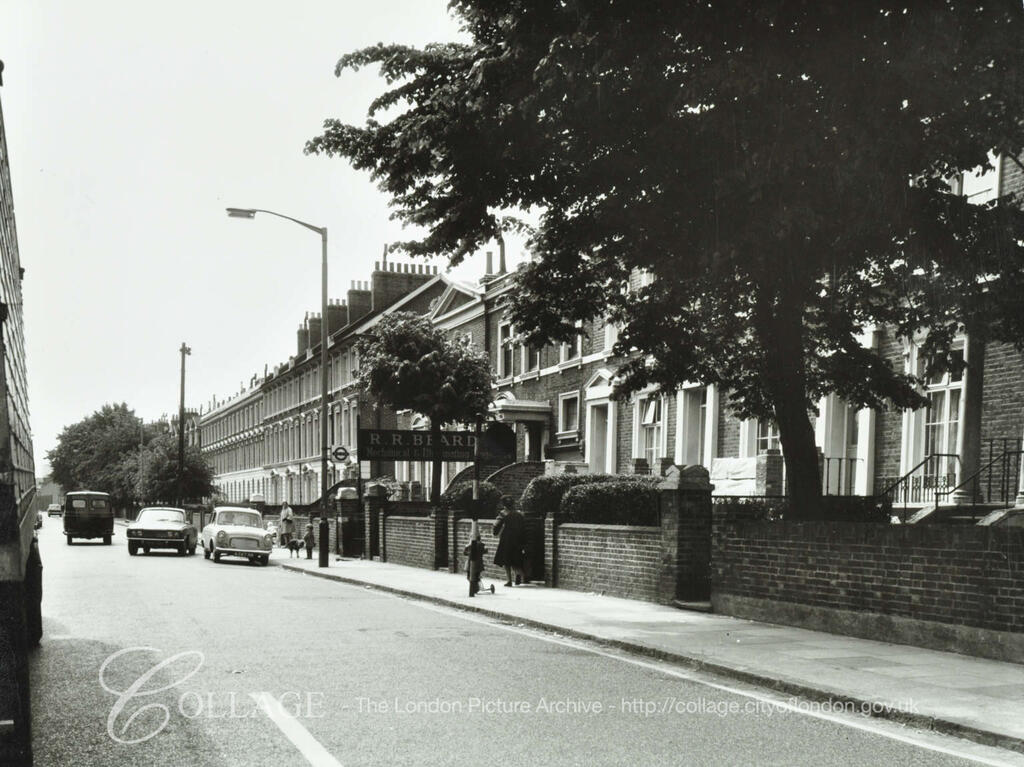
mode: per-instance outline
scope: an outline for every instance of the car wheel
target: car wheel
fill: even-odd
[[[214,546],[212,555],[213,559],[214,562],[219,563],[221,558],[221,552],[218,552]]]
[[[66,542],[69,547],[72,543],[72,537],[71,535],[67,535],[66,538]]]
[[[269,563],[269,555],[264,555],[260,558],[260,562],[262,566],[267,566]]]
[[[197,544],[194,540],[188,547],[187,552],[188,550],[188,555],[194,555],[196,551]]]
[[[111,545],[112,543],[112,536],[108,535],[104,535],[106,536],[103,536],[103,544],[106,545]]]
[[[135,556],[138,552],[138,544],[134,542],[128,542],[128,552],[130,556]]]
[[[187,541],[182,541],[179,546],[177,552],[179,556],[186,556],[188,547],[187,545]]]
[[[204,558],[206,559],[210,559],[211,554],[211,550],[207,549],[205,545],[203,546],[203,550]],[[212,543],[211,545],[211,549],[212,549]]]
[[[148,555],[150,552],[150,547],[145,547],[144,545],[143,549],[144,553]]]

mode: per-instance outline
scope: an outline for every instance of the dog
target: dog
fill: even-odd
[[[299,557],[301,551],[304,547],[302,540],[294,539],[294,538],[289,540],[287,546],[289,550],[289,555],[290,559],[292,556]]]

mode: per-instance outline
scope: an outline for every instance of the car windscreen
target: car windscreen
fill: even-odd
[[[228,511],[220,513],[217,517],[217,524],[224,525],[231,525],[257,527],[262,527],[261,518],[258,514],[238,511]]]
[[[184,522],[184,513],[180,511],[168,509],[145,509],[140,512],[137,521],[149,523],[158,522]]]

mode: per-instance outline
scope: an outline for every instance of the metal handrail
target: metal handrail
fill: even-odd
[[[1006,459],[1009,456],[1016,456],[1019,461],[1024,452],[1024,449],[1016,450],[1005,450],[999,455],[991,459],[990,461],[950,490],[941,492],[936,492],[936,501],[940,495],[946,499],[958,490],[966,487],[970,483],[977,480],[985,471],[989,471],[993,466],[1000,462],[1004,462],[1004,466],[1010,465]],[[979,494],[976,487],[972,501],[977,502]],[[1004,472],[1004,481],[1005,477],[1006,472]]]
[[[890,486],[883,490],[880,495],[884,496],[888,495],[900,485],[909,481],[910,477],[929,461],[938,458],[954,458],[959,464],[960,458],[959,454],[939,453],[932,453],[924,458],[909,471]]]

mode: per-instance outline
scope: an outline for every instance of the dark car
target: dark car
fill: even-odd
[[[191,555],[195,553],[198,537],[196,529],[187,519],[185,511],[179,508],[163,507],[147,507],[141,509],[136,519],[128,525],[127,534],[129,555],[136,555],[140,548],[146,553],[155,548],[172,548],[182,555]]]

